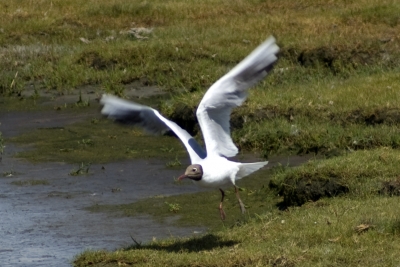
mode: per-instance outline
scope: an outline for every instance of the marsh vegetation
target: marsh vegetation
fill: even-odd
[[[167,93],[161,98],[136,100],[146,101],[202,140],[193,114],[206,89],[237,63],[270,34],[275,35],[281,48],[280,60],[268,78],[253,89],[244,105],[233,112],[231,122],[234,140],[242,151],[251,151],[267,158],[277,155],[316,155],[315,159],[300,167],[289,168],[284,165],[259,174],[241,184],[244,201],[249,207],[246,217],[236,214],[223,225],[210,209],[219,196],[210,192],[181,196],[153,198],[120,206],[91,207],[94,212],[117,211],[124,216],[146,213],[161,221],[168,216],[179,216],[177,224],[210,225],[211,233],[200,237],[156,241],[115,251],[85,251],[74,260],[75,266],[117,266],[121,265],[162,266],[398,266],[400,215],[398,211],[400,143],[400,49],[400,3],[394,0],[328,1],[225,1],[217,0],[197,1],[73,1],[9,1],[0,8],[0,66],[3,71],[0,80],[3,109],[47,109],[40,105],[40,93],[44,91],[62,94],[93,86],[100,91],[128,97],[131,84],[142,87],[157,86]],[[6,140],[31,147],[17,155],[33,161],[65,161],[77,164],[84,162],[96,163],[163,155],[169,167],[178,167],[185,152],[179,142],[166,136],[157,142],[135,129],[121,127],[93,116],[86,121],[59,128],[40,129]],[[98,108],[96,103],[91,104],[78,97],[75,104],[55,105],[49,108],[71,112],[85,112]],[[237,209],[228,197],[228,211]]]

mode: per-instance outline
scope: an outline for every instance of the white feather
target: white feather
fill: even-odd
[[[275,39],[271,36],[234,68],[211,86],[204,96],[198,107],[196,114],[201,127],[206,146],[207,154],[217,154],[221,156],[231,157],[236,155],[238,151],[231,138],[229,121],[231,112],[233,108],[241,105],[247,97],[246,90],[265,77],[276,61],[279,48],[275,43]]]
[[[172,130],[182,142],[185,146],[191,159],[192,164],[199,162],[206,157],[206,153],[188,132],[173,122],[164,117],[156,110],[146,106],[131,102],[109,95],[103,95],[100,102],[103,106],[101,113],[106,116],[119,122],[127,124],[137,125],[141,127],[146,131],[153,134],[162,134],[169,130]]]

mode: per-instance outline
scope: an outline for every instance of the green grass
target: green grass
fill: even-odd
[[[393,2],[392,4],[377,6],[373,6],[362,9],[350,11],[350,12],[343,16],[344,20],[348,22],[348,17],[352,17],[356,19],[361,19],[363,22],[375,24],[385,24],[391,27],[397,26],[400,22],[400,7]]]
[[[336,122],[322,122],[318,123],[310,118],[301,118],[293,122],[283,119],[275,119],[270,121],[254,122],[248,125],[235,133],[235,137],[238,139],[237,143],[244,149],[252,149],[258,151],[263,151],[265,158],[271,154],[282,153],[298,154],[313,153],[328,155],[342,153],[355,150],[376,148],[382,146],[387,146],[395,148],[399,148],[400,144],[399,133],[399,129],[395,124],[391,125],[380,124],[372,126],[367,126],[364,124],[357,124],[341,125]]]
[[[398,66],[398,39],[395,34],[398,30],[400,5],[394,1],[365,0],[350,3],[337,0],[329,2],[308,0],[300,3],[293,1],[240,1],[232,2],[213,0],[197,2],[177,1],[126,2],[117,0],[107,2],[89,1],[83,3],[79,1],[25,2],[13,0],[4,4],[0,12],[1,31],[0,40],[3,72],[0,81],[0,93],[7,94],[24,90],[27,83],[32,83],[39,88],[54,89],[61,91],[68,90],[87,84],[97,84],[106,90],[121,92],[123,84],[138,80],[146,84],[156,84],[168,90],[185,89],[191,91],[202,90],[210,85],[270,34],[275,34],[282,49],[280,68],[290,68],[299,64],[305,65],[311,75],[297,78],[303,81],[314,78],[323,68],[337,75],[347,77],[353,73],[369,69],[392,68]],[[143,34],[149,39],[140,39],[126,33],[129,29],[141,27],[154,29],[150,34]],[[85,38],[89,43],[81,42],[80,38]],[[315,70],[315,65],[322,69]]]

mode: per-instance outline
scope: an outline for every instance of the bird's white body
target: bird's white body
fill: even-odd
[[[169,130],[173,131],[185,146],[189,154],[192,164],[186,170],[190,172],[190,168],[198,174],[198,169],[202,169],[200,177],[186,175],[200,186],[216,188],[220,188],[222,195],[220,207],[221,217],[225,216],[222,210],[222,202],[224,194],[221,188],[230,185],[234,185],[243,212],[244,206],[239,197],[235,184],[236,180],[240,179],[265,166],[269,162],[244,163],[234,162],[227,159],[237,154],[238,150],[231,138],[229,120],[232,109],[242,104],[247,97],[247,89],[265,77],[276,61],[279,48],[275,43],[275,39],[271,36],[241,62],[211,86],[204,96],[197,109],[196,115],[201,128],[205,143],[206,151],[198,144],[190,134],[175,123],[165,118],[155,109],[108,95],[102,97],[101,102],[104,106],[102,110],[103,114],[120,122],[138,125],[150,133],[164,133]]]
[[[203,169],[203,175],[201,180],[197,181],[192,181],[197,185],[204,187],[217,188],[226,187],[230,185],[235,185],[235,179],[236,175],[239,170],[240,163],[234,162],[227,159],[223,157],[216,155],[212,155],[214,156],[209,156],[199,162]]]

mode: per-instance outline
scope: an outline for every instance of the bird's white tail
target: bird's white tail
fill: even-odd
[[[239,168],[239,170],[236,175],[236,180],[240,179],[258,170],[264,166],[269,162],[267,161],[263,162],[247,163],[240,163]]]

